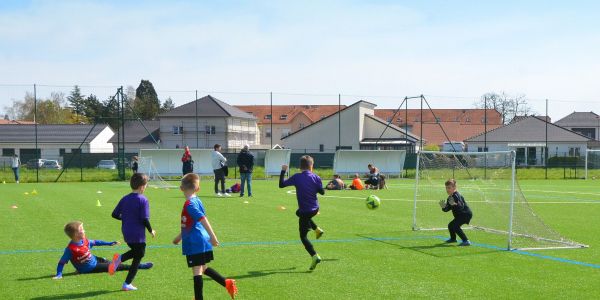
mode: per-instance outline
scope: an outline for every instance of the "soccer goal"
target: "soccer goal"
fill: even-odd
[[[265,176],[266,177],[274,175],[279,175],[281,171],[281,167],[284,163],[289,166],[290,162],[291,153],[291,149],[272,149],[266,151],[264,164]]]
[[[157,170],[155,165],[151,157],[145,156],[147,157],[138,157],[138,172],[146,174],[149,178],[148,186],[156,188],[175,188],[176,186],[164,180]]]
[[[377,167],[381,174],[402,176],[406,154],[406,150],[336,150],[334,157],[334,172],[341,175],[349,175],[357,173],[362,174],[368,172],[367,165],[371,164]]]
[[[587,149],[585,159],[585,179],[600,179],[600,149]]]
[[[184,152],[183,149],[140,149],[139,157],[151,157],[157,173],[161,176],[182,176],[182,165],[181,158]],[[214,175],[211,160],[212,149],[190,149],[191,155],[194,162],[193,167],[193,172],[199,175]]]
[[[587,246],[565,238],[548,226],[535,212],[533,205],[543,205],[543,203],[529,203],[523,194],[516,179],[515,164],[516,155],[514,151],[492,152],[434,152],[420,151],[417,156],[416,178],[413,211],[413,230],[447,230],[447,224],[452,218],[451,212],[443,213],[438,203],[448,197],[444,184],[446,180],[453,178],[457,181],[457,187],[473,212],[470,229],[494,233],[487,238],[493,244],[508,244],[508,250],[523,249],[582,248]]]

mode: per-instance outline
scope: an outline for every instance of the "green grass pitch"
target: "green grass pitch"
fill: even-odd
[[[308,233],[323,261],[314,272],[308,272],[310,258],[300,243],[298,236],[295,195],[286,192],[292,189],[278,189],[276,180],[254,180],[253,198],[216,198],[212,192],[212,183],[205,179],[199,194],[221,244],[215,251],[215,260],[209,264],[223,275],[237,280],[239,291],[238,299],[412,299],[417,298],[484,299],[537,299],[560,298],[582,299],[597,298],[600,293],[600,188],[599,181],[551,180],[523,180],[520,185],[535,211],[546,223],[566,237],[591,246],[585,249],[509,252],[494,247],[505,247],[505,242],[495,234],[468,231],[473,247],[446,246],[441,243],[448,232],[415,232],[411,230],[414,180],[388,180],[389,189],[378,191],[333,191],[320,198],[321,213],[313,220],[326,231],[322,239],[314,242],[314,233]],[[178,189],[167,190],[150,188],[145,193],[150,200],[151,222],[158,235],[154,240],[149,235],[145,260],[156,264],[152,270],[140,270],[134,282],[140,290],[131,292],[119,291],[127,273],[75,275],[73,266],[67,264],[63,280],[52,280],[57,263],[68,240],[62,231],[63,224],[71,220],[83,220],[88,239],[121,240],[120,222],[111,218],[112,209],[123,195],[129,192],[128,184],[123,182],[89,183],[0,184],[0,268],[0,299],[193,299],[192,271],[186,266],[180,247],[170,244],[179,229],[179,217],[184,198]],[[205,279],[204,294],[207,299],[229,299],[225,289],[210,279]],[[115,251],[122,252],[127,246],[94,247],[93,254],[109,258]],[[376,210],[367,210],[364,199],[371,193],[381,197],[381,207]]]

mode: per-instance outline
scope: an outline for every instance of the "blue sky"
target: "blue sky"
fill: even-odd
[[[20,99],[32,87],[23,85],[39,84],[38,95],[43,97],[53,91],[68,92],[74,84],[82,85],[84,94],[93,93],[103,98],[114,93],[114,86],[138,86],[140,79],[150,79],[162,99],[172,97],[178,105],[193,100],[197,89],[200,97],[208,92],[231,104],[269,104],[269,92],[275,92],[274,104],[336,104],[339,92],[345,105],[364,98],[384,108],[395,108],[404,96],[425,94],[433,108],[469,108],[483,93],[504,91],[510,94],[525,94],[538,114],[544,112],[544,99],[550,99],[549,115],[556,120],[575,110],[600,112],[600,54],[600,22],[597,18],[600,4],[592,1],[210,1],[1,1],[0,6],[0,111],[14,99]]]

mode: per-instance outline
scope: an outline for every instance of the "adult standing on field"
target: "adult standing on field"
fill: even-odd
[[[192,173],[193,171],[193,162],[191,154],[188,146],[185,146],[185,151],[183,155],[181,160],[183,164],[182,168],[182,172],[184,176],[189,173]]]
[[[225,176],[224,168],[226,168],[227,159],[220,153],[221,149],[221,145],[215,143],[214,150],[211,154],[212,164],[213,170],[215,177],[215,182],[214,186],[215,194],[220,197],[221,196],[230,196],[230,194],[226,193],[225,188]],[[221,188],[219,192],[218,185],[220,181]]]
[[[16,184],[17,183],[19,183],[19,174],[20,160],[17,154],[14,154],[12,158],[11,156],[11,165],[14,175]]]
[[[244,188],[246,182],[247,184],[248,197],[252,197],[252,187],[251,189],[253,166],[254,166],[255,158],[253,154],[249,150],[249,144],[245,144],[237,158],[237,164],[239,168],[241,183],[240,197],[243,197],[245,189]]]

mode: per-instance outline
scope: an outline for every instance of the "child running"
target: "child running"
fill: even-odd
[[[206,216],[204,207],[201,201],[196,194],[199,190],[200,179],[198,175],[193,173],[188,173],[182,178],[180,188],[186,198],[181,215],[181,233],[173,239],[173,243],[178,244],[182,240],[182,252],[186,257],[188,267],[192,268],[194,288],[195,300],[199,300],[203,299],[203,284],[202,275],[205,274],[223,286],[234,300],[237,290],[235,280],[231,279],[226,279],[215,270],[205,265],[213,260],[213,248],[219,245],[218,240]]]
[[[455,179],[450,179],[445,182],[445,186],[448,196],[447,200],[440,200],[439,204],[444,212],[452,211],[454,218],[448,225],[448,229],[450,234],[450,238],[444,242],[449,243],[453,243],[457,242],[456,235],[460,237],[462,241],[458,246],[470,246],[471,244],[466,235],[460,227],[464,224],[469,224],[473,215],[463,196],[457,191]]]
[[[71,239],[57,265],[56,276],[52,279],[62,279],[64,265],[71,261],[78,274],[108,272],[109,261],[104,258],[95,256],[91,252],[92,247],[97,246],[112,246],[121,244],[117,241],[108,242],[100,240],[90,240],[86,237],[83,223],[79,221],[74,221],[67,223],[64,227],[64,232]],[[154,265],[150,262],[139,265],[139,269],[149,269]],[[128,270],[130,265],[121,264],[117,270]]]
[[[323,235],[324,231],[316,225],[312,219],[319,211],[319,204],[317,198],[317,193],[324,195],[325,193],[322,184],[321,178],[312,172],[314,161],[311,156],[305,155],[300,158],[300,167],[301,173],[295,174],[286,180],[283,179],[288,169],[288,165],[282,165],[282,169],[279,180],[279,187],[282,188],[289,186],[295,186],[298,205],[298,209],[295,214],[299,217],[299,231],[301,241],[312,260],[309,270],[314,270],[317,264],[321,262],[321,258],[314,249],[312,243],[308,240],[307,235],[310,230],[315,230],[317,240]]]
[[[152,229],[149,220],[150,216],[148,199],[143,194],[147,186],[148,180],[148,176],[142,173],[134,173],[130,180],[130,185],[132,192],[122,198],[112,213],[112,217],[122,221],[122,232],[125,241],[130,248],[130,250],[123,254],[114,254],[113,259],[109,266],[109,274],[113,275],[123,261],[133,259],[127,276],[122,286],[123,291],[138,290],[132,284],[141,261],[145,254],[146,242],[145,230],[146,228],[153,238],[156,236],[156,231]]]

